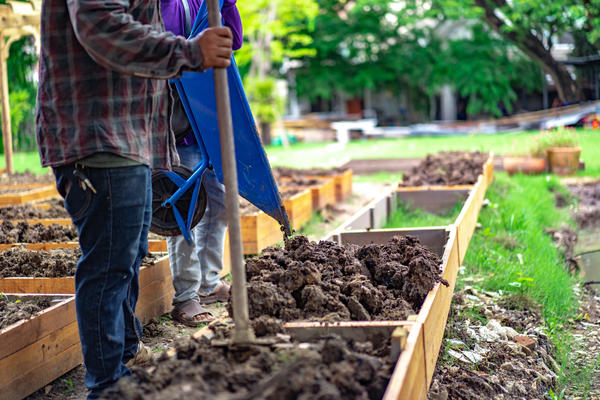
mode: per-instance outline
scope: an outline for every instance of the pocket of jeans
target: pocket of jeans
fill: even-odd
[[[63,196],[66,210],[73,219],[77,219],[79,217],[88,209],[91,202],[92,193],[89,189],[85,190],[82,189],[77,179],[69,179],[65,177],[63,180],[63,187],[58,190]]]

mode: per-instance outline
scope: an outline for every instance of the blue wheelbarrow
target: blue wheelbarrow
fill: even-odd
[[[155,171],[152,178],[153,194],[151,231],[166,236],[182,235],[191,244],[190,230],[202,219],[206,205],[206,193],[201,182],[202,173],[208,168],[213,168],[220,182],[224,183],[223,167],[215,90],[215,79],[210,70],[202,73],[184,72],[180,78],[174,80],[192,128],[203,160],[191,170],[182,166],[176,167],[171,171]],[[226,70],[229,92],[239,194],[258,208],[279,222],[286,236],[291,235],[291,227],[267,158],[259,138],[255,122],[248,103],[234,57],[232,56],[230,65]],[[195,36],[208,26],[207,2],[203,1],[190,36]]]

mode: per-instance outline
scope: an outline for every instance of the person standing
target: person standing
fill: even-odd
[[[208,29],[194,39],[188,40],[164,31],[158,3],[150,0],[66,0],[43,0],[41,14],[41,50],[39,62],[39,85],[36,109],[36,133],[42,165],[53,167],[58,191],[65,198],[65,206],[78,230],[81,253],[75,276],[76,311],[84,362],[86,369],[85,383],[89,390],[88,399],[97,399],[102,391],[130,372],[128,366],[148,356],[148,350],[140,342],[142,326],[135,315],[139,287],[138,280],[140,262],[148,250],[147,236],[151,215],[151,191],[150,168],[168,169],[178,162],[170,125],[170,102],[164,79],[179,76],[183,70],[199,71],[213,67],[227,67],[230,63],[232,39],[231,31],[225,27]]]
[[[199,323],[212,321],[215,317],[201,304],[208,304],[218,301],[227,301],[230,295],[230,286],[220,280],[220,272],[223,267],[223,254],[225,230],[227,225],[225,207],[225,186],[219,182],[213,169],[208,167],[201,178],[207,194],[207,204],[205,213],[197,226],[192,229],[191,233],[193,245],[188,244],[183,236],[167,237],[167,244],[175,292],[171,316],[176,321],[192,327]],[[161,10],[166,30],[180,36],[188,37],[203,0],[161,0]],[[172,126],[177,127],[176,135],[182,137],[177,143],[177,149],[182,165],[192,169],[201,161],[202,156],[178,96],[176,94],[174,118],[178,118]],[[239,49],[243,41],[242,25],[239,13],[235,4],[237,0],[225,0],[221,11],[224,24],[231,29],[233,37],[233,50]]]

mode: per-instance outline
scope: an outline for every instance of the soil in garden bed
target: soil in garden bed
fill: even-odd
[[[0,294],[0,330],[19,321],[28,319],[46,308],[50,307],[51,303],[50,299],[46,297],[29,297],[17,298],[12,296],[8,297]]]
[[[328,176],[332,176],[341,174],[348,170],[348,168],[340,168],[342,167],[327,169],[320,168],[306,169],[296,169],[284,167],[276,167],[272,169],[273,174],[276,179],[281,177],[294,178],[302,178],[308,176],[321,176],[323,177]]]
[[[31,250],[24,247],[19,246],[0,252],[0,278],[15,277],[47,277],[49,278],[74,276],[78,259],[80,258],[81,252],[79,248],[55,249],[48,251]],[[149,266],[155,263],[159,256],[154,254],[148,254],[142,261],[142,266]]]
[[[21,173],[16,173],[9,175],[5,173],[0,175],[0,184],[5,185],[20,185],[24,184],[37,183],[55,183],[55,176],[51,173],[40,174],[38,175],[34,174],[28,171]]]
[[[53,224],[46,226],[39,223],[31,225],[26,222],[19,222],[15,224],[9,221],[3,221],[0,227],[0,243],[4,244],[17,243],[61,242],[77,241],[77,232],[75,226],[62,226],[57,224]]]
[[[403,179],[399,186],[416,186],[439,185],[446,186],[475,184],[479,175],[483,173],[483,166],[489,157],[489,153],[456,151],[454,152],[443,152],[433,155],[428,155],[419,165],[403,175]]]
[[[230,347],[214,347],[206,337],[197,338],[189,337],[175,344],[175,356],[169,357],[164,353],[149,370],[134,368],[132,376],[120,380],[115,387],[108,389],[103,395],[103,399],[234,399],[381,399],[393,370],[393,364],[389,357],[389,340],[384,340],[375,345],[370,342],[348,342],[334,335],[323,339],[300,343],[280,338],[282,342],[272,346],[253,345]]]
[[[52,203],[49,209],[43,209],[29,204],[23,205],[17,205],[2,207],[0,209],[0,220],[9,220],[32,219],[69,218],[69,215],[64,206],[65,205]]]
[[[304,236],[297,236],[288,240],[284,248],[274,246],[265,250],[261,256],[247,260],[246,264],[249,307],[250,317],[270,316],[284,321],[301,320],[404,320],[408,315],[417,314],[427,294],[437,282],[444,282],[440,275],[441,259],[423,246],[413,237],[395,237],[384,245],[341,246],[329,241],[311,242]]]

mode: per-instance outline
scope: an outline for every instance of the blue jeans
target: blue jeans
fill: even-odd
[[[227,224],[225,206],[225,187],[218,180],[213,169],[206,169],[202,177],[204,186],[207,193],[207,207],[204,215],[198,225],[191,231],[193,246],[189,245],[182,236],[168,237],[167,243],[174,288],[175,292],[173,305],[194,299],[198,299],[198,293],[208,294],[217,289],[220,283],[220,272],[223,266],[223,253],[225,233]],[[202,157],[196,145],[184,146],[177,146],[181,164],[193,169],[201,161]]]
[[[84,362],[86,369],[85,383],[89,390],[88,399],[96,399],[105,388],[112,385],[121,377],[130,373],[125,363],[135,355],[142,332],[142,325],[134,314],[139,292],[139,266],[148,249],[147,237],[151,216],[151,180],[150,169],[146,166],[136,166],[113,168],[89,168],[78,166],[77,170],[89,179],[98,193],[93,194],[90,188],[82,189],[79,178],[74,175],[75,166],[71,165],[54,168],[58,191],[65,199],[65,205],[78,231],[82,255],[78,262],[75,276],[76,312]]]

